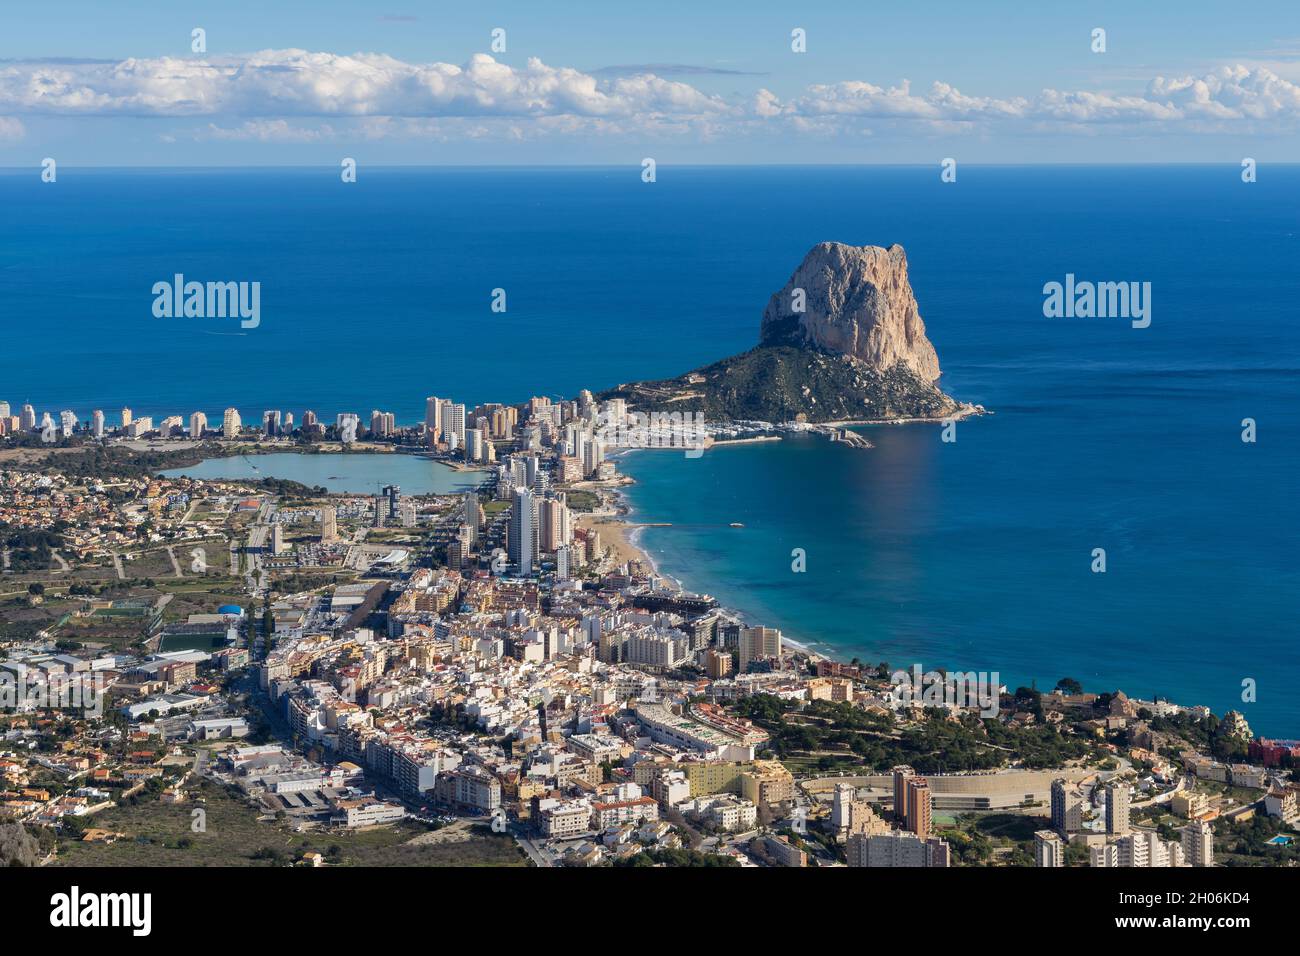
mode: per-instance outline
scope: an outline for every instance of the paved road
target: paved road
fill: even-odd
[[[268,582],[268,574],[261,566],[262,556],[270,530],[267,522],[274,509],[273,503],[268,499],[262,503],[254,523],[250,527],[246,546],[247,558],[247,567],[245,571],[247,589],[256,596],[265,592]]]
[[[517,843],[525,852],[533,863],[539,867],[551,867],[555,865],[551,857],[542,851],[540,847],[530,838],[525,835],[521,827],[511,826],[510,831]]]

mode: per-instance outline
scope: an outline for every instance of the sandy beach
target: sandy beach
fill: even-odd
[[[601,537],[602,547],[613,549],[615,563],[621,564],[630,560],[641,561],[645,566],[657,569],[654,561],[638,544],[639,532],[643,528],[657,526],[653,523],[632,522],[603,515],[579,514],[575,516],[577,527],[597,530]],[[827,658],[824,653],[812,650],[804,644],[783,634],[782,639],[784,644],[814,660]],[[723,609],[727,613],[743,620],[745,616],[732,609]],[[684,587],[689,588],[686,582],[678,582]]]
[[[655,566],[649,556],[639,545],[636,540],[636,532],[646,525],[601,515],[579,514],[575,516],[577,526],[584,529],[594,529],[599,533],[602,547],[613,549],[616,563],[621,564],[631,560],[639,561],[648,567]]]

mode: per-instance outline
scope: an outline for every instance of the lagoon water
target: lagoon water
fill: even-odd
[[[383,486],[397,484],[404,494],[452,494],[477,487],[485,477],[482,471],[459,471],[439,462],[407,454],[332,453],[306,454],[285,452],[209,459],[196,465],[163,472],[168,477],[186,476],[203,479],[255,479],[271,477],[299,482],[310,487],[323,487],[333,493],[378,494]]]
[[[356,185],[341,185],[337,170],[63,171],[53,187],[28,170],[0,172],[7,228],[0,232],[0,319],[20,347],[0,351],[0,399],[51,410],[132,407],[137,414],[219,413],[233,403],[252,421],[265,409],[366,414],[375,407],[415,422],[429,393],[467,402],[515,401],[679,373],[753,345],[764,305],[816,241],[905,245],[917,298],[951,395],[986,405],[997,414],[961,423],[951,445],[930,425],[866,428],[875,449],[860,451],[812,439],[715,449],[696,461],[663,451],[625,457],[639,518],[674,523],[643,538],[664,571],[819,649],[876,661],[995,670],[1010,684],[1075,677],[1088,687],[1241,709],[1256,731],[1300,737],[1300,572],[1297,568],[1300,358],[1300,168],[1261,165],[1258,183],[1242,184],[1236,162],[1212,167],[962,167],[957,183],[941,184],[937,167],[681,169],[661,161],[657,183],[641,184],[638,164],[624,169],[365,170]],[[262,281],[262,324],[253,331],[219,320],[154,319],[150,288],[179,272],[195,279]],[[1152,326],[1140,330],[1121,319],[1045,319],[1042,287],[1071,273],[1081,280],[1151,282]],[[792,548],[807,550],[807,572],[791,572]],[[496,287],[508,291],[507,313],[489,309]],[[1090,572],[1095,548],[1106,549],[1107,572]],[[1257,422],[1258,441],[1240,441],[1244,418]],[[1257,702],[1241,701],[1245,679],[1257,681]]]

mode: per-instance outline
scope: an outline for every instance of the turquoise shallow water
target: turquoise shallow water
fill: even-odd
[[[931,425],[868,429],[877,448],[862,452],[811,440],[714,450],[695,462],[657,451],[631,455],[632,499],[644,519],[675,522],[644,537],[666,571],[800,638],[849,656],[997,670],[1012,683],[1078,677],[1086,686],[1243,709],[1255,730],[1300,737],[1297,562],[1300,347],[1294,308],[1300,297],[1300,167],[1262,166],[1258,183],[1243,185],[1235,160],[1218,167],[964,167],[959,184],[941,184],[934,168],[675,168],[661,163],[657,184],[641,184],[638,169],[374,170],[353,187],[339,187],[337,170],[70,171],[49,189],[27,171],[0,174],[7,229],[0,230],[0,323],[22,347],[0,350],[0,399],[45,410],[129,407],[156,416],[239,407],[248,421],[270,408],[322,416],[383,409],[415,422],[429,393],[467,402],[515,401],[679,373],[752,346],[764,306],[814,242],[904,244],[913,285],[950,394],[994,408],[996,415],[960,424],[956,445],[942,445]],[[151,285],[180,271],[193,279],[262,281],[262,325],[246,334],[217,323],[153,318]],[[1122,320],[1045,319],[1042,286],[1069,273],[1088,280],[1152,282],[1153,324],[1138,331]],[[413,491],[415,478],[363,474],[357,491],[394,481]],[[1092,548],[1108,552],[1107,574],[1089,573]],[[489,311],[494,287],[508,289],[508,313]],[[790,572],[791,548],[807,549],[808,572]],[[1240,442],[1240,421],[1258,421],[1258,443]],[[1240,702],[1242,679],[1258,680],[1258,702]]]
[[[377,494],[384,485],[398,484],[404,494],[449,494],[475,487],[483,480],[483,473],[478,471],[461,472],[438,462],[405,454],[318,454],[273,453],[256,455],[210,459],[193,466],[162,472],[169,477],[252,479],[270,477],[296,481],[311,487],[325,487],[329,492]]]
[[[621,461],[638,482],[627,491],[637,520],[672,524],[642,530],[642,543],[661,570],[824,653],[907,667],[915,663],[999,672],[1005,682],[1049,687],[1066,675],[1095,690],[1122,688],[1132,694],[1243,710],[1257,730],[1283,735],[1300,725],[1291,685],[1295,667],[1297,571],[1276,561],[1290,547],[1295,507],[1283,491],[1290,452],[1241,444],[1234,423],[1179,416],[1178,400],[1168,395],[1163,413],[1137,418],[1088,417],[1064,429],[1043,412],[1014,407],[958,424],[957,443],[943,444],[937,425],[865,427],[874,449],[852,449],[813,437],[712,449],[697,461],[667,452],[635,452]],[[1257,703],[1241,702],[1241,680],[1258,681]],[[1092,573],[1092,550],[1106,549],[1107,572]],[[1122,467],[1104,450],[1118,442],[1129,449]],[[794,572],[793,549],[804,549],[806,572]]]

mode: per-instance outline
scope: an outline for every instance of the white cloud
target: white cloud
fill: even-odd
[[[904,80],[900,85],[886,89],[863,81],[850,81],[827,85],[810,86],[805,95],[791,104],[790,111],[803,115],[837,114],[875,118],[941,119],[942,114],[938,106],[926,98],[912,95],[909,81]]]
[[[1177,105],[1186,115],[1219,119],[1256,119],[1295,118],[1300,115],[1300,84],[1282,78],[1266,67],[1224,66],[1204,77],[1156,78],[1149,87],[1151,95],[1165,98]]]
[[[1037,127],[1054,122],[1070,125],[1115,123],[1168,124],[1194,120],[1242,121],[1268,119],[1300,120],[1300,84],[1293,83],[1264,68],[1235,66],[1201,77],[1155,78],[1144,95],[1118,95],[1104,92],[1045,89],[1032,98],[997,99],[967,96],[946,83],[935,82],[925,95],[913,94],[907,81],[888,89],[859,81],[810,86],[804,96],[792,101],[779,113],[812,116],[834,114],[875,119],[910,119],[932,121],[983,121],[989,123],[1024,120]]]
[[[534,57],[520,69],[479,53],[462,66],[446,63],[410,64],[382,54],[339,55],[298,50],[268,50],[240,57],[128,59],[117,63],[13,63],[0,68],[0,108],[15,112],[50,114],[98,114],[178,116],[227,114],[241,116],[527,116],[560,115],[614,116],[668,111],[701,113],[726,111],[726,103],[687,84],[646,75],[603,81],[574,69],[550,67]]]
[[[1172,121],[1182,118],[1182,114],[1172,105],[1137,96],[1121,96],[1083,91],[1065,92],[1048,89],[1042,92],[1030,105],[1028,117],[1038,120],[1053,120],[1069,123],[1098,123],[1117,122]]]
[[[197,134],[195,138],[234,141],[289,142],[315,142],[333,139],[335,135],[333,128],[328,123],[315,128],[292,125],[282,119],[261,119],[247,121],[237,127],[230,128],[211,123]]]
[[[503,136],[513,139],[558,135],[689,135],[711,137],[785,126],[808,133],[869,135],[882,126],[914,124],[929,130],[972,129],[1036,131],[1071,130],[1127,124],[1154,132],[1182,127],[1200,132],[1235,129],[1253,123],[1293,124],[1300,119],[1300,85],[1263,66],[1228,65],[1204,76],[1157,77],[1140,93],[1046,89],[1032,95],[998,98],[969,95],[940,80],[917,92],[907,79],[888,87],[861,80],[811,85],[785,100],[768,90],[725,98],[650,72],[598,76],[532,59],[517,68],[479,53],[463,64],[410,63],[376,52],[345,55],[288,49],[208,58],[162,57],[119,61],[11,61],[0,64],[0,114],[0,136],[22,136],[21,115],[83,116],[212,117],[213,121],[192,135],[209,138],[310,142],[360,130],[365,137]]]
[[[23,138],[25,134],[25,129],[23,123],[16,118],[3,116],[0,116],[0,141],[15,140],[15,141]]]
[[[758,117],[767,118],[779,116],[781,112],[781,106],[779,98],[773,93],[766,89],[761,89],[754,95],[751,107],[752,112]]]

